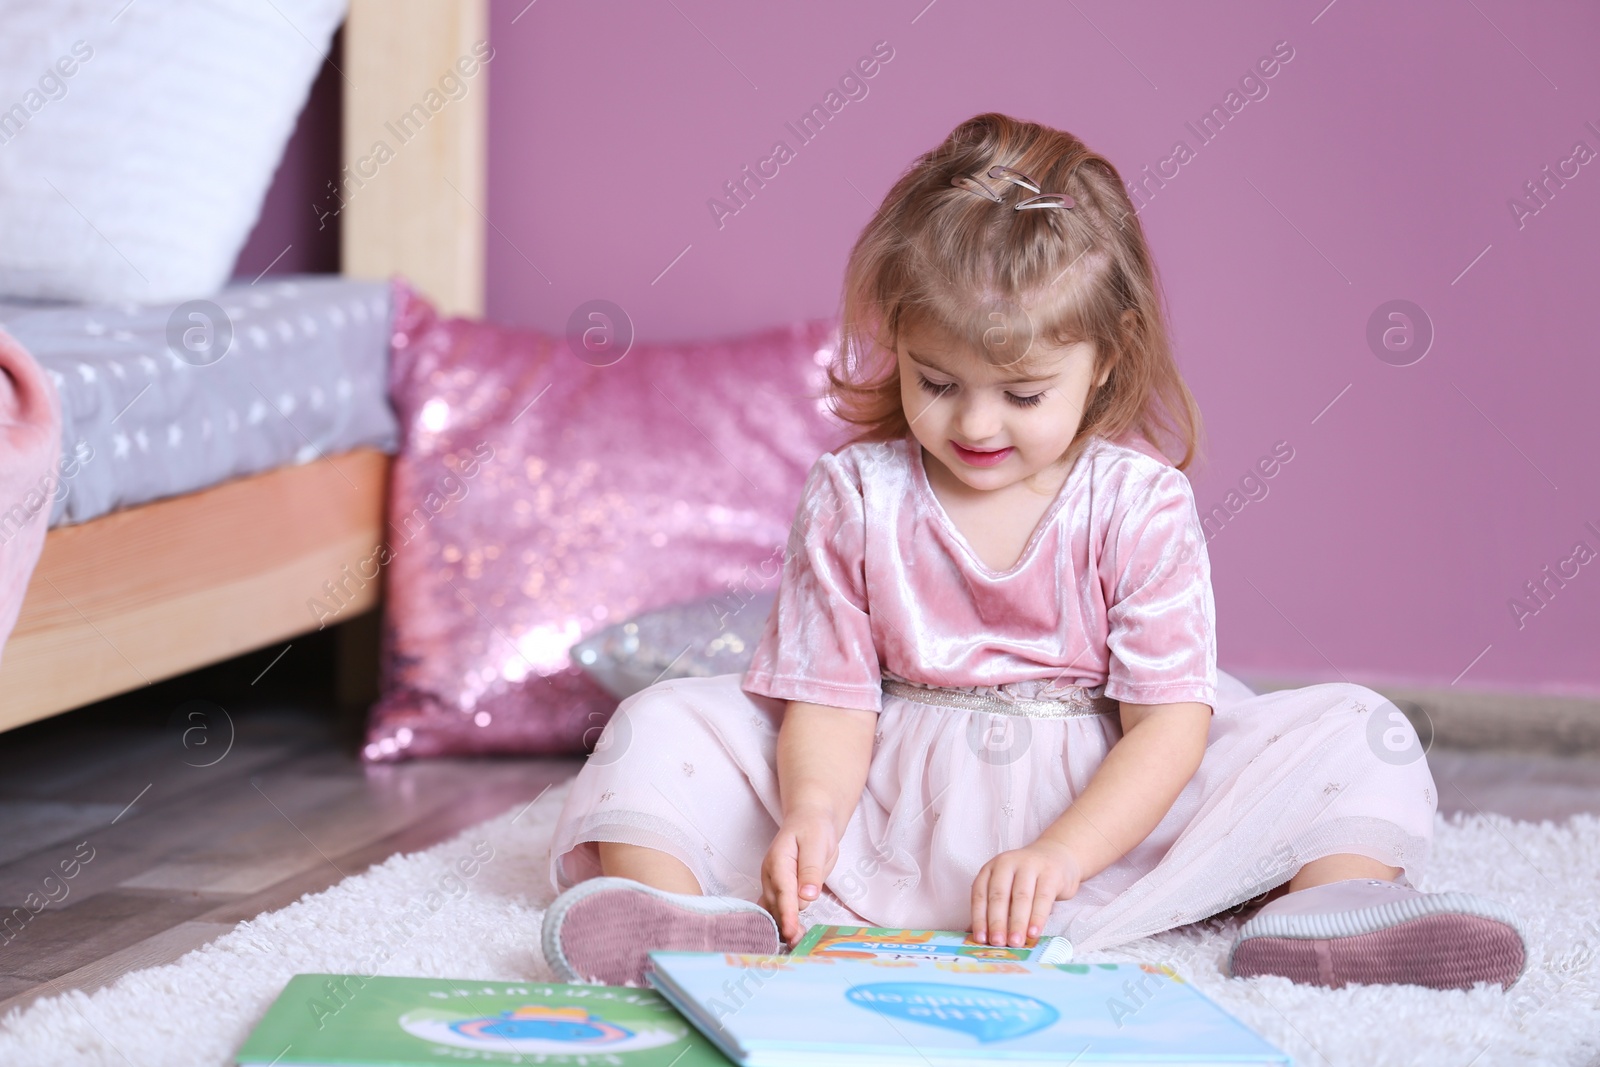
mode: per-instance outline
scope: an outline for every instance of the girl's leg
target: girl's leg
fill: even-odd
[[[651,950],[712,951],[771,954],[781,946],[773,918],[752,899],[732,895],[758,884],[759,864],[776,826],[769,815],[775,799],[775,737],[781,702],[744,694],[737,674],[662,682],[623,700],[571,789],[552,840],[551,880],[561,892],[547,909],[541,940],[545,959],[561,981],[596,980],[608,985],[642,984]]]
[[[738,674],[660,682],[623,700],[572,786],[553,834],[549,881],[558,893],[597,876],[623,877],[677,894],[736,895],[754,902],[760,894],[759,868],[777,827],[769,812],[778,808],[775,771],[775,742],[784,702],[743,693]]]
[[[1527,964],[1527,946],[1515,916],[1502,903],[1457,891],[1423,892],[1411,884],[1418,876],[1408,859],[1405,870],[1360,853],[1334,852],[1303,863],[1287,885],[1288,893],[1265,904],[1240,930],[1229,955],[1229,969],[1235,977],[1275,974],[1297,982],[1337,987],[1349,984],[1410,984],[1445,989],[1466,989],[1481,981],[1510,986]],[[1340,695],[1346,707],[1331,709],[1318,719],[1320,736],[1302,745],[1302,751],[1324,757],[1330,801],[1318,808],[1317,818],[1324,826],[1355,818],[1380,826],[1386,820],[1426,835],[1434,810],[1435,787],[1420,744],[1400,711],[1378,694],[1360,686],[1327,684],[1302,691],[1308,696]],[[1374,833],[1373,848],[1404,856]]]
[[[1335,854],[1312,860],[1303,865],[1289,883],[1288,892],[1294,892],[1337,881],[1352,879],[1379,879],[1391,882],[1400,876],[1401,868],[1389,866],[1365,856],[1354,854]]]
[[[1068,935],[1081,953],[1101,950],[1262,900],[1291,902],[1300,909],[1334,883],[1374,881],[1401,887],[1419,882],[1434,824],[1436,788],[1418,740],[1396,708],[1368,688],[1332,683],[1253,696],[1235,680],[1229,692],[1219,671],[1219,702],[1204,762],[1160,825],[1112,873],[1088,880],[1074,899],[1056,903],[1047,933]],[[1402,731],[1407,745],[1397,753],[1390,745]]]
[[[636,845],[614,842],[597,842],[602,875],[627,878],[672,893],[700,895],[701,889],[695,877],[681,861],[665,852]]]

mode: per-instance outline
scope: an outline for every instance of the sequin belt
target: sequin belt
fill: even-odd
[[[917,703],[1031,718],[1056,719],[1119,713],[1118,701],[1094,694],[1089,687],[1073,686],[1050,698],[1000,697],[995,687],[980,687],[976,690],[925,685],[886,675],[881,681],[884,694],[900,697]]]

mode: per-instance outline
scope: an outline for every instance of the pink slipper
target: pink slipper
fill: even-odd
[[[1508,987],[1520,977],[1526,962],[1526,944],[1513,914],[1504,905],[1460,892],[1426,893],[1393,882],[1371,879],[1350,879],[1290,893],[1269,903],[1243,926],[1230,952],[1229,969],[1236,978],[1275,974],[1301,983],[1338,987],[1348,984],[1412,984],[1441,989],[1466,989],[1481,981]]]
[[[759,905],[738,898],[669,893],[623,877],[597,877],[580,883],[558,896],[546,913],[542,934],[543,954],[561,982],[596,981],[606,985],[642,985],[650,951],[709,951],[775,955],[780,949],[779,931],[771,915]]]

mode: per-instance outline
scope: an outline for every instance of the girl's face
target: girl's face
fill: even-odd
[[[1092,388],[1104,383],[1109,371],[1094,375],[1095,346],[1088,341],[1057,348],[1036,341],[1026,360],[1012,367],[997,366],[947,336],[924,330],[903,331],[898,349],[902,404],[915,439],[959,480],[975,490],[999,490],[1033,477],[1062,460],[1075,435]]]

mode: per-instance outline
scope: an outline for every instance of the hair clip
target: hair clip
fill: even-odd
[[[986,171],[986,177],[1012,182],[1034,194],[1015,205],[1014,210],[1050,208],[1072,209],[1075,205],[1075,199],[1064,194],[1042,193],[1037,183],[1019,171],[1008,166],[995,164]],[[951,178],[951,186],[963,188],[996,203],[1004,203],[1004,198],[985,182],[973,175],[958,175]]]
[[[1045,208],[1058,208],[1070,209],[1075,206],[1075,200],[1063,194],[1040,194],[1028,198],[1015,205],[1014,210]]]
[[[973,176],[963,175],[958,175],[951,178],[951,185],[957,187],[964,188],[997,203],[1004,203],[1003,198],[985,183]]]
[[[1038,194],[1042,191],[1040,187],[1025,175],[1011,167],[997,164],[990,167],[987,173],[988,177],[1008,180],[1026,189],[1031,193]]]

